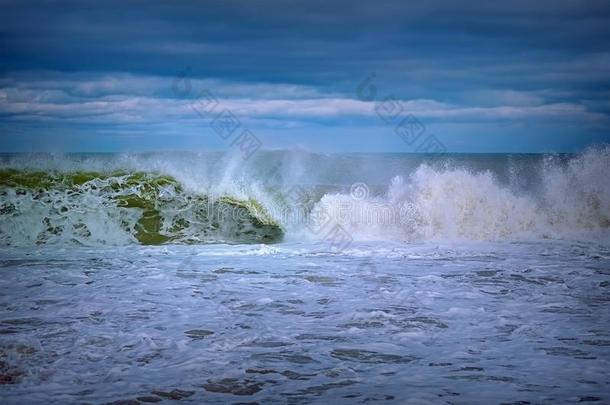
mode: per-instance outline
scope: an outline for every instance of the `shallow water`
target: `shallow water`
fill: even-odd
[[[274,245],[137,246],[88,248],[72,246],[4,247],[0,255],[0,359],[12,372],[16,383],[0,385],[2,403],[102,403],[148,396],[181,398],[184,403],[459,403],[566,403],[593,400],[610,403],[610,248],[591,242],[543,241],[516,243],[503,242],[424,243],[356,242],[343,252],[333,251],[325,243],[293,242]]]

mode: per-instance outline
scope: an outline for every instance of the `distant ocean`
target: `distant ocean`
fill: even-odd
[[[610,402],[610,210],[610,148],[596,148],[577,155],[537,154],[323,154],[300,151],[261,151],[246,160],[232,153],[64,154],[4,154],[0,156],[0,392],[3,403],[98,403],[176,399],[198,403],[519,403]]]

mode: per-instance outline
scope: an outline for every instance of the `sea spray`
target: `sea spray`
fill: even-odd
[[[387,239],[403,241],[444,240],[525,240],[551,238],[560,239],[598,239],[607,236],[610,225],[610,185],[605,177],[610,166],[610,148],[592,149],[563,163],[554,158],[545,159],[541,168],[542,185],[528,191],[519,191],[506,184],[502,184],[491,171],[475,171],[463,168],[435,167],[423,164],[408,176],[397,176],[393,178],[385,192],[362,201],[347,193],[328,193],[319,201],[317,209],[326,211],[333,220],[342,225],[355,238],[362,240],[374,240]]]
[[[588,149],[580,155],[449,155],[441,159],[413,154],[318,154],[301,151],[263,151],[246,163],[222,152],[187,153],[28,155],[2,155],[0,161],[3,179],[0,188],[0,243],[21,245],[54,243],[87,245],[137,243],[272,243],[285,238],[292,241],[324,238],[324,232],[313,232],[309,225],[312,215],[324,211],[332,224],[339,224],[354,240],[387,240],[405,243],[433,240],[511,241],[549,239],[569,239],[606,240],[610,226],[610,190],[606,177],[610,162],[610,148]],[[362,184],[369,188],[363,198],[354,198],[350,190],[354,184]]]

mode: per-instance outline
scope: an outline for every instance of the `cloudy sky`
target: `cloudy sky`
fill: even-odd
[[[578,0],[488,2],[441,0],[418,1],[206,1],[36,1],[0,0],[0,151],[116,151],[228,149],[233,137],[246,130],[267,148],[300,148],[323,151],[413,152],[415,147],[399,129],[404,122],[417,122],[408,130],[433,136],[450,152],[513,152],[576,151],[592,144],[610,142],[610,1]]]

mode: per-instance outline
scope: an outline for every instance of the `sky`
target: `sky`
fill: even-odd
[[[610,1],[587,0],[515,1],[508,2],[439,0],[417,1],[300,0],[292,1],[58,1],[0,0],[0,152],[37,151],[96,152],[170,150],[225,150],[246,141],[266,149],[300,149],[328,152],[425,152],[430,145],[447,152],[575,152],[592,145],[610,142]]]

